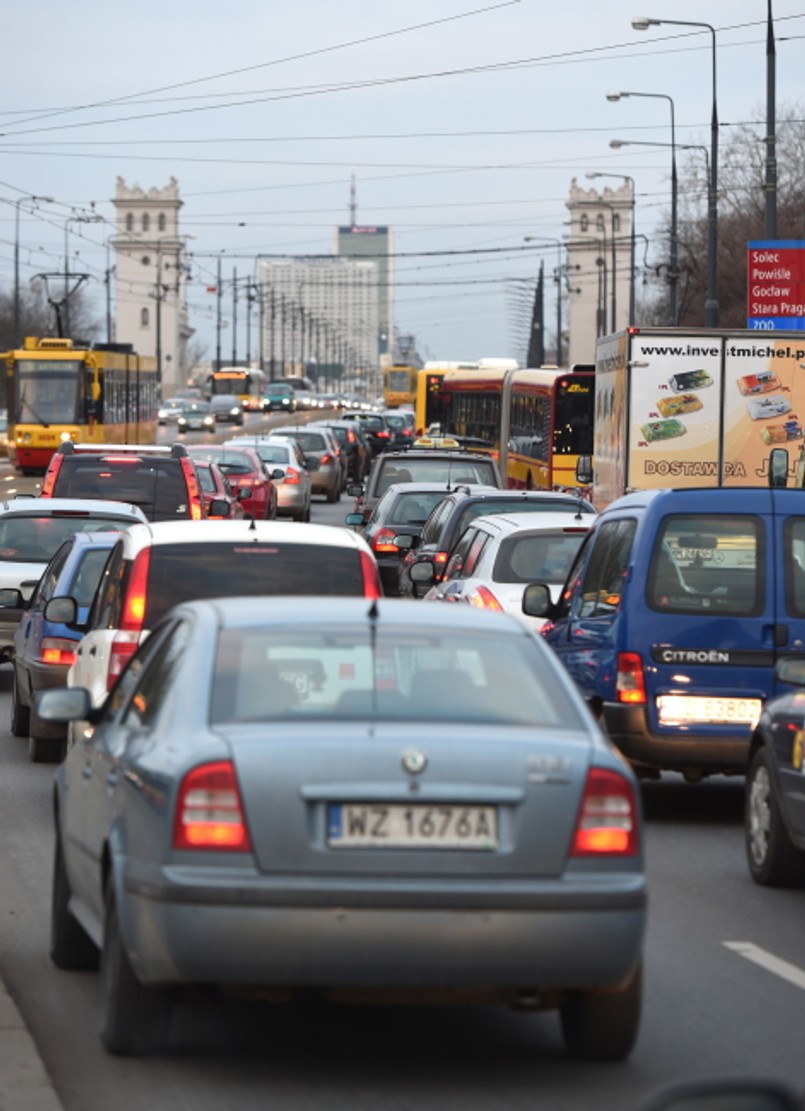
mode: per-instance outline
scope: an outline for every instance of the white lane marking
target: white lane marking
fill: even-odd
[[[794,985],[805,990],[805,970],[779,958],[752,943],[736,941],[738,942],[724,942],[725,947]]]

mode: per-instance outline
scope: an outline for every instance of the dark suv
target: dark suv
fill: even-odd
[[[364,521],[368,519],[379,498],[391,484],[411,481],[444,483],[452,487],[463,485],[481,485],[502,489],[504,485],[495,461],[488,456],[477,452],[428,448],[419,449],[414,448],[404,451],[385,452],[375,459],[365,486],[354,484],[348,486],[349,494],[358,498],[356,509],[364,513]]]
[[[480,492],[463,487],[453,491],[430,514],[422,529],[418,543],[406,552],[399,565],[399,594],[404,597],[422,597],[434,584],[442,581],[451,551],[471,521],[478,517],[499,513],[556,512],[595,514],[595,510],[591,503],[576,495],[543,490],[491,490]],[[435,573],[432,582],[419,584],[411,581],[410,568],[422,559],[432,561]]]
[[[41,497],[66,497],[84,499],[110,499],[138,506],[150,521],[175,520],[186,518],[197,520],[206,516],[198,477],[184,444],[163,447],[142,445],[76,444],[68,441],[61,444],[52,458],[45,475],[41,493]]]

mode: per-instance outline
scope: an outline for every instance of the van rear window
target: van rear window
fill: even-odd
[[[760,613],[763,605],[764,559],[762,522],[757,517],[712,514],[708,515],[675,515],[666,519],[656,541],[647,584],[647,600],[652,608],[665,612],[693,612],[708,616],[723,615],[748,616]]]
[[[88,455],[65,458],[59,470],[53,496],[59,497],[115,500],[137,505],[150,521],[173,520],[189,517],[188,493],[179,459],[150,459],[138,457],[118,460]]]
[[[217,597],[287,595],[362,596],[364,589],[358,551],[346,548],[326,548],[311,544],[288,544],[246,541],[200,544],[154,545],[151,552],[145,623],[149,629],[173,606],[187,601]]]

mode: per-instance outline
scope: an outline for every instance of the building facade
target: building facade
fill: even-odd
[[[630,298],[634,282],[633,237],[634,199],[628,182],[615,189],[607,187],[601,191],[579,187],[575,178],[571,182],[570,197],[566,204],[570,212],[570,233],[567,244],[568,312],[568,364],[594,362],[596,337],[625,328],[629,323]]]
[[[114,340],[120,343],[130,343],[139,354],[156,357],[161,378],[163,397],[171,396],[187,382],[187,344],[194,331],[189,325],[186,300],[187,271],[185,241],[179,234],[179,211],[182,205],[177,180],[172,177],[165,188],[144,190],[137,186],[128,187],[122,178],[118,178],[113,203],[116,210],[116,235],[110,242],[115,252],[115,317]]]
[[[290,374],[306,374],[318,382],[320,389],[339,381],[363,387],[367,395],[375,390],[378,373],[378,268],[375,262],[333,257],[318,259],[284,259],[262,260],[259,265],[258,282],[262,365],[271,378],[278,378]]]
[[[339,257],[374,262],[377,268],[377,325],[378,329],[377,346],[381,361],[389,363],[393,340],[393,330],[394,326],[392,288],[391,234],[389,228],[384,226],[362,226],[352,225],[337,228],[337,252]]]

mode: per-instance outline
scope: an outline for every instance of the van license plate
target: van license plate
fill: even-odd
[[[328,805],[327,840],[329,846],[335,848],[354,848],[358,847],[493,850],[498,846],[496,807],[491,806],[469,805],[464,806],[416,804],[367,804],[348,803]]]
[[[662,725],[689,724],[693,723],[708,724],[745,724],[754,728],[761,714],[762,704],[760,699],[669,695],[657,696],[658,721]]]

